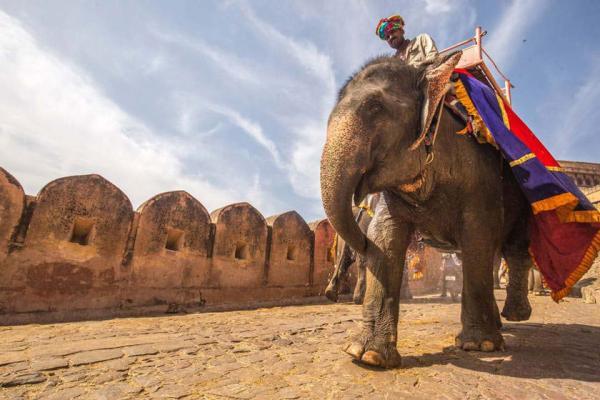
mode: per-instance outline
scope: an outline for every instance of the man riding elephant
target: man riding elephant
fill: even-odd
[[[387,42],[390,47],[396,50],[395,57],[410,65],[418,65],[433,60],[438,55],[438,51],[432,38],[427,34],[421,34],[411,40],[404,37],[405,32],[404,29],[405,23],[401,16],[396,14],[380,20],[376,28],[376,35]]]
[[[395,57],[410,65],[418,65],[433,59],[439,54],[432,38],[427,34],[421,34],[411,40],[404,38],[404,20],[400,15],[396,14],[386,18],[381,19],[376,28],[376,35],[387,42],[390,47],[396,50]],[[337,245],[335,258],[336,262],[335,268],[325,293],[330,300],[337,302],[339,286],[343,278],[353,263],[357,266],[357,280],[353,295],[353,299],[356,304],[361,304],[364,295],[365,281],[364,268],[365,270],[364,260],[358,255],[338,236],[336,240]],[[358,224],[365,234],[372,219],[375,207],[379,199],[378,194],[363,200],[355,217]],[[411,298],[407,280],[402,289],[401,298]]]

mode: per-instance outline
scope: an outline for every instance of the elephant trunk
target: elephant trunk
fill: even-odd
[[[324,208],[327,216],[334,229],[344,240],[351,247],[360,254],[364,254],[367,242],[365,234],[361,230],[354,218],[352,210],[352,198],[366,169],[368,157],[368,146],[361,142],[362,133],[360,121],[350,116],[331,118],[328,128],[327,141],[324,148],[321,161],[321,191]]]

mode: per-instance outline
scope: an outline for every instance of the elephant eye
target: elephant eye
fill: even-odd
[[[379,101],[371,101],[368,105],[368,109],[369,113],[374,114],[382,112],[384,109],[384,108],[383,104]]]

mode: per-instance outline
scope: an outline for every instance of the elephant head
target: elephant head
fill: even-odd
[[[393,57],[380,57],[368,63],[347,82],[341,90],[328,122],[327,137],[321,160],[321,193],[325,211],[330,222],[341,237],[354,249],[363,254],[367,243],[365,234],[360,230],[353,217],[352,210],[352,197],[358,203],[367,194],[409,185],[417,179],[425,161],[425,151],[420,144],[431,123],[437,104],[445,92],[450,76],[460,57],[459,52],[438,58],[429,64],[418,67],[410,66]]]

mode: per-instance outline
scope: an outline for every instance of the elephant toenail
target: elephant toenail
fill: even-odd
[[[477,343],[470,341],[466,342],[462,345],[463,350],[470,351],[475,351],[479,350],[480,347]]]
[[[366,364],[374,366],[381,366],[381,367],[385,366],[385,361],[381,355],[377,352],[370,350],[363,354],[361,361]]]
[[[493,342],[488,340],[484,340],[481,344],[481,351],[486,352],[493,352],[495,348],[495,346]]]
[[[362,355],[363,355],[363,348],[360,344],[354,343],[350,343],[352,344],[347,345],[344,351],[350,355],[355,359],[360,360]]]

